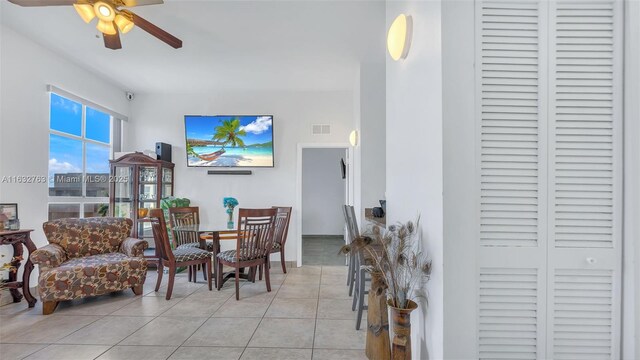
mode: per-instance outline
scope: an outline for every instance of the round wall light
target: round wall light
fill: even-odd
[[[350,134],[349,137],[349,141],[351,145],[355,147],[356,146],[358,145],[358,134],[357,130],[353,130]]]
[[[405,59],[408,53],[411,44],[412,32],[412,17],[401,13],[395,19],[392,23],[389,29],[387,39],[387,48],[390,55],[393,60],[397,61],[401,59]]]

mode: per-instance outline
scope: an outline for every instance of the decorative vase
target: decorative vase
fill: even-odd
[[[392,344],[392,360],[411,360],[411,327],[410,316],[411,312],[417,308],[417,304],[413,301],[407,300],[408,304],[407,308],[403,309],[394,307],[390,299],[388,305],[392,312],[392,317],[394,334],[394,338]]]
[[[382,274],[379,272],[371,272],[371,285],[368,297],[367,324],[366,351],[367,358],[371,360],[391,360],[391,352],[389,332],[389,327],[388,308],[386,300],[386,291]]]
[[[232,230],[234,229],[233,213],[233,209],[232,208],[228,208],[227,210],[228,218],[227,225],[227,229]]]

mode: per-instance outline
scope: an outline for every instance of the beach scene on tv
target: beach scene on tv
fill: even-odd
[[[273,145],[272,116],[185,116],[186,149],[187,153],[188,166],[199,167],[273,167]]]

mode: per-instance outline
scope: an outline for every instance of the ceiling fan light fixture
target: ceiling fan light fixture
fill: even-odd
[[[96,17],[93,6],[89,4],[73,4],[74,7],[80,17],[87,23],[88,23]]]
[[[134,26],[134,24],[130,19],[125,16],[121,14],[117,14],[114,21],[115,23],[123,34],[125,34],[129,32]]]
[[[114,20],[116,14],[115,10],[112,6],[107,3],[103,1],[96,1],[93,6],[95,13],[100,20],[110,22]]]
[[[113,22],[111,22],[100,20],[97,25],[96,28],[101,32],[106,35],[116,35],[117,31],[115,26]]]

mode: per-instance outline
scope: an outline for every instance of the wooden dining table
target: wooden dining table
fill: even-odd
[[[217,256],[220,252],[221,246],[221,242],[234,242],[234,249],[237,242],[239,240],[237,236],[237,230],[230,230],[228,229],[220,230],[218,226],[211,224],[202,223],[198,224],[175,226],[172,231],[179,232],[195,233],[200,243],[200,249],[207,249],[206,242],[209,240],[213,241],[213,273],[209,276],[214,276],[213,278],[217,286]],[[222,285],[230,278],[235,278],[235,271],[230,271],[222,274]],[[244,272],[244,268],[240,268],[240,278],[250,280],[250,274]]]

